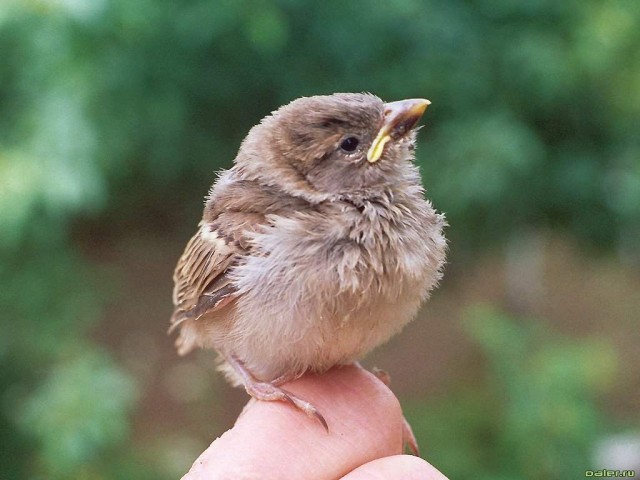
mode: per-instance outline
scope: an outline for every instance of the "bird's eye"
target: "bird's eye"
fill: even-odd
[[[351,152],[355,151],[359,144],[359,140],[357,138],[353,137],[349,137],[342,141],[342,142],[340,146],[341,149],[347,152]]]

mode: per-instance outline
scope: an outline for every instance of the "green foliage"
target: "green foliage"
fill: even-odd
[[[133,404],[135,389],[131,379],[114,366],[104,354],[92,351],[65,360],[56,366],[24,405],[21,417],[22,428],[40,440],[41,446],[38,454],[46,472],[54,478],[68,478],[81,467],[95,459],[104,448],[125,440],[129,428],[126,414]]]
[[[0,300],[0,307],[4,313],[0,320],[0,326],[12,335],[3,335],[0,341],[0,352],[5,355],[14,355],[27,361],[32,360],[40,361],[57,356],[76,345],[78,339],[98,318],[98,302],[95,289],[99,283],[86,280],[95,277],[96,271],[85,263],[79,256],[60,247],[59,242],[50,239],[54,245],[36,250],[25,244],[22,251],[13,258],[5,260],[0,269],[0,281],[3,286],[3,294]]]
[[[2,73],[3,147],[0,150],[2,177],[22,199],[11,214],[15,224],[24,224],[40,198],[48,207],[71,214],[104,205],[106,191],[114,209],[134,202],[153,205],[167,199],[167,192],[177,191],[176,185],[194,186],[203,193],[215,169],[228,165],[248,128],[273,108],[298,96],[336,91],[371,91],[390,99],[425,95],[435,102],[425,119],[427,126],[418,156],[436,203],[448,216],[459,248],[475,246],[482,237],[494,243],[497,233],[532,225],[554,225],[572,230],[579,238],[608,245],[640,239],[640,142],[635,134],[640,113],[640,5],[634,1],[510,2],[506,0],[477,0],[472,2],[398,0],[382,8],[363,8],[359,3],[255,0],[211,2],[12,2],[2,8],[0,48],[7,52]],[[186,202],[181,193],[169,193],[168,200]],[[473,234],[474,244],[461,243]]]
[[[0,382],[2,386],[0,420],[1,460],[9,479],[34,475],[31,459],[39,458],[38,471],[47,478],[77,469],[78,478],[98,477],[99,469],[114,478],[142,478],[156,473],[135,466],[130,453],[112,446],[124,437],[126,419],[134,398],[127,375],[113,362],[95,353],[86,332],[101,318],[101,302],[112,294],[98,271],[73,249],[72,226],[91,221],[120,234],[132,224],[139,228],[193,225],[200,203],[215,170],[229,165],[245,132],[263,115],[297,96],[340,91],[371,91],[387,99],[423,96],[432,99],[418,153],[427,186],[438,208],[447,213],[455,253],[498,243],[523,226],[563,227],[584,241],[610,248],[620,246],[637,251],[640,240],[640,81],[640,3],[635,0],[586,0],[513,2],[508,0],[396,0],[377,5],[342,1],[190,0],[5,0],[0,3],[0,325]],[[472,414],[481,410],[469,393],[452,415],[467,415],[465,424],[503,440],[489,443],[514,458],[512,468],[523,473],[526,454],[521,432],[537,435],[534,424],[552,414],[550,387],[523,365],[478,333],[488,352],[526,376],[528,383],[500,384],[512,409],[503,432],[492,421]],[[539,354],[540,368],[556,379],[568,378],[556,395],[571,387],[574,394],[556,399],[567,420],[553,436],[545,422],[539,424],[550,444],[578,433],[570,418],[594,418],[586,379],[574,360],[585,352],[571,348]],[[537,389],[543,408],[519,430],[514,419],[518,389]],[[468,455],[470,465],[486,465],[490,454],[479,440],[478,450]],[[104,404],[93,396],[115,384],[119,385]],[[542,460],[553,469],[557,458],[549,448]],[[486,319],[482,324],[493,336],[502,331]],[[78,413],[77,422],[61,422],[72,408]]]
[[[543,329],[539,321],[513,319],[487,308],[479,308],[470,312],[465,322],[465,329],[480,348],[487,363],[488,376],[481,386],[471,385],[462,387],[445,398],[411,406],[407,411],[416,434],[428,448],[429,458],[452,478],[523,479],[576,478],[590,465],[595,441],[608,427],[598,404],[598,398],[610,387],[616,371],[616,355],[611,344],[597,339],[570,340]]]
[[[0,456],[2,467],[8,478],[102,478],[89,473],[101,465],[100,472],[106,471],[105,465],[120,464],[123,472],[132,465],[120,451],[113,457],[112,447],[121,448],[129,429],[128,417],[135,399],[135,387],[131,378],[85,338],[85,333],[99,317],[99,304],[96,293],[98,286],[104,287],[106,282],[89,281],[98,273],[76,254],[63,247],[64,243],[53,234],[49,236],[36,225],[30,242],[22,242],[22,250],[5,259],[0,268],[0,282],[2,286],[0,326],[3,333],[0,337],[0,383],[2,387],[2,408],[0,412],[0,442],[6,446]],[[41,246],[36,251],[33,243]],[[143,478],[140,472],[135,478]]]

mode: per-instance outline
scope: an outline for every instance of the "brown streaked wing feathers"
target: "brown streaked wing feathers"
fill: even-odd
[[[232,300],[235,290],[226,274],[227,270],[242,251],[237,242],[232,239],[220,234],[215,230],[207,234],[206,240],[201,234],[203,228],[207,229],[209,224],[201,222],[199,231],[191,238],[178,262],[173,276],[174,282],[173,302],[175,309],[171,321],[172,329],[188,318],[198,318],[204,314],[225,305]]]

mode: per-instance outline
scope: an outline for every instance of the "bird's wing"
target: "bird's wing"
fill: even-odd
[[[171,321],[172,329],[188,318],[196,319],[205,314],[220,308],[232,301],[235,296],[235,288],[227,274],[228,270],[246,250],[246,245],[232,236],[224,234],[220,229],[219,224],[213,223],[201,222],[198,232],[191,238],[178,262],[174,274],[174,288],[173,295],[174,311]]]

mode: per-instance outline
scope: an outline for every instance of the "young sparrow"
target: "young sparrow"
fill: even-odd
[[[322,372],[334,366],[352,363],[387,340],[409,322],[440,278],[445,256],[444,219],[425,198],[417,165],[413,164],[416,135],[415,126],[430,102],[421,98],[387,103],[372,94],[338,94],[297,99],[266,117],[246,135],[231,169],[222,172],[207,195],[202,222],[175,267],[172,327],[180,329],[176,345],[181,355],[197,346],[215,349],[220,355],[222,371],[233,385],[242,385],[254,399],[287,401],[327,425],[315,407],[278,386],[309,371]]]

